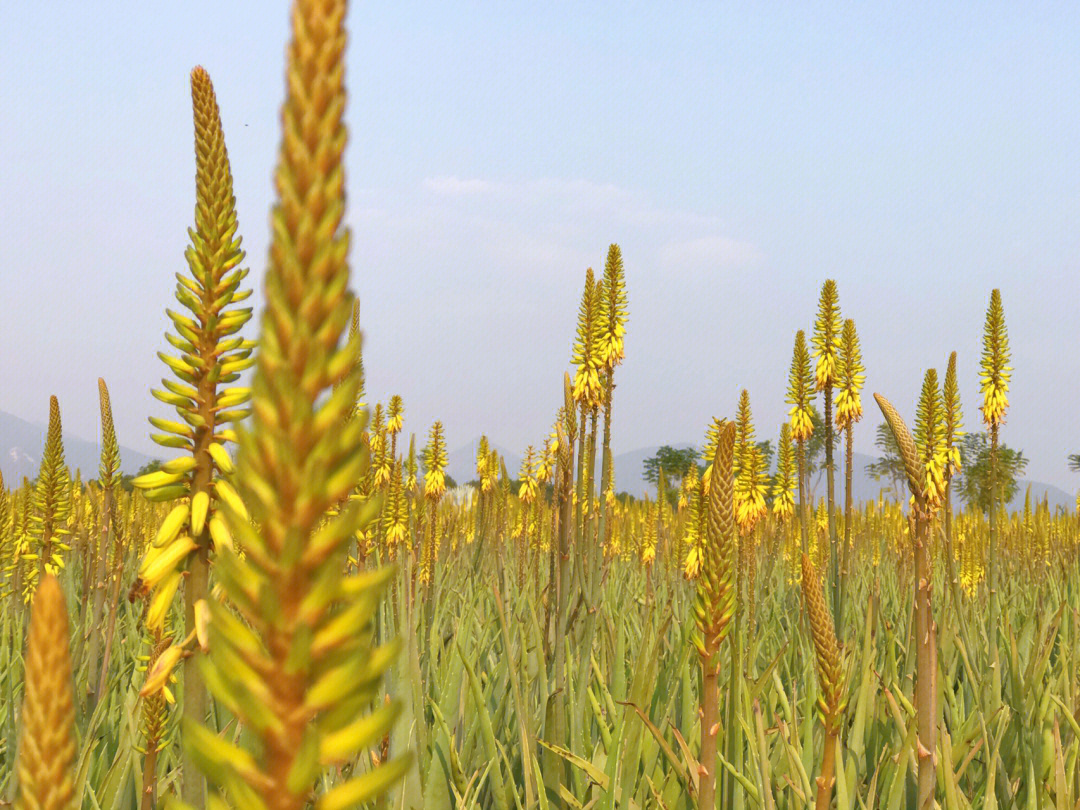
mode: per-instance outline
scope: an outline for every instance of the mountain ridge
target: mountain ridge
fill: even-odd
[[[0,470],[9,489],[19,486],[24,476],[32,480],[36,476],[45,441],[47,427],[0,410]],[[639,497],[655,497],[655,487],[643,480],[644,462],[659,450],[660,445],[652,445],[613,454],[616,491]],[[84,479],[96,478],[100,455],[99,442],[64,433],[65,463],[73,474],[79,469]],[[1008,505],[1009,510],[1022,510],[1027,487],[1031,486],[1033,503],[1040,503],[1045,496],[1052,510],[1060,506],[1071,511],[1075,506],[1075,498],[1060,488],[1040,481],[1021,479],[1015,496]],[[877,458],[857,451],[853,456],[853,495],[856,503],[877,499],[882,490],[892,489],[889,480],[875,481],[864,469]],[[447,471],[459,485],[475,479],[475,456],[480,436],[448,453]],[[121,445],[121,468],[124,473],[133,473],[153,458],[146,454]],[[489,447],[499,452],[511,477],[516,478],[520,471],[522,456],[489,439]],[[811,492],[814,502],[825,494],[825,475],[820,472],[811,478]],[[843,500],[843,454],[838,457],[835,484],[837,501]],[[670,445],[678,449],[697,446],[687,441]],[[600,464],[598,458],[596,477],[599,485]]]
[[[0,410],[0,470],[4,477],[6,487],[13,488],[20,486],[24,476],[32,480],[36,477],[46,439],[47,425],[34,423]],[[100,459],[100,443],[64,432],[62,437],[65,462],[74,477],[76,469],[80,471],[84,480],[97,478]],[[133,473],[152,459],[144,453],[120,446],[121,469],[122,473]]]
[[[653,445],[613,454],[616,492],[625,492],[635,497],[649,496],[655,498],[655,486],[643,480],[644,461],[654,456],[662,445]],[[852,490],[854,503],[860,503],[877,499],[884,489],[887,498],[893,483],[886,479],[876,480],[866,472],[866,466],[877,461],[877,457],[855,451],[853,458]],[[1033,504],[1040,503],[1045,495],[1052,511],[1060,506],[1071,511],[1076,505],[1075,497],[1056,486],[1028,479],[1020,479],[1016,495],[1007,505],[1010,510],[1022,510],[1027,487],[1031,485]],[[459,485],[475,479],[475,453],[480,437],[476,438],[449,454],[448,472]],[[512,478],[518,477],[522,457],[489,440],[489,446],[498,450],[506,463],[507,471]],[[840,504],[844,500],[844,461],[842,452],[836,457],[835,496]],[[826,480],[824,471],[820,471],[810,478],[811,499],[815,502],[826,494]],[[697,447],[688,441],[669,445],[677,449]],[[598,460],[596,478],[600,476]]]

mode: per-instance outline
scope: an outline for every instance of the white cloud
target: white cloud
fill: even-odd
[[[441,176],[424,179],[423,184],[425,189],[437,195],[446,196],[474,195],[484,193],[489,193],[494,189],[494,184],[478,178],[464,179],[453,176]]]
[[[660,248],[658,256],[661,265],[665,270],[674,271],[689,269],[726,269],[743,267],[761,263],[764,259],[762,252],[753,244],[720,235],[710,235],[687,240],[669,242]]]
[[[717,216],[660,207],[646,193],[611,184],[579,179],[547,178],[523,181],[511,181],[441,176],[425,178],[421,186],[427,194],[419,211],[403,212],[403,220],[414,220],[417,227],[428,231],[449,225],[471,249],[483,252],[493,246],[514,241],[519,260],[528,256],[532,264],[537,256],[525,252],[530,247],[553,260],[604,252],[608,241],[634,240],[662,269],[736,267],[763,262],[765,256],[759,248],[726,232],[725,224]]]

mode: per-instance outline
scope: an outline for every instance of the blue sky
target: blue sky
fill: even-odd
[[[361,298],[370,399],[403,395],[408,429],[423,434],[434,419],[443,419],[452,449],[484,432],[517,452],[544,437],[559,403],[585,267],[601,268],[610,241],[623,246],[630,303],[626,362],[616,375],[615,438],[620,449],[700,438],[711,415],[733,414],[740,388],[748,387],[761,437],[778,432],[794,332],[811,328],[821,282],[837,279],[843,313],[857,322],[867,367],[866,415],[855,448],[870,453],[877,416],[868,392],[881,391],[911,419],[923,372],[957,349],[967,427],[975,428],[982,326],[991,288],[1001,287],[1016,369],[1005,442],[1026,451],[1030,476],[1075,490],[1064,456],[1080,450],[1075,353],[1080,331],[1075,312],[1080,283],[1080,61],[1077,57],[1080,6],[1073,4],[631,3],[437,3],[351,4],[347,170],[354,287]],[[265,262],[288,19],[285,2],[81,3],[50,1],[7,8],[0,39],[0,303],[0,410],[44,422],[50,392],[59,395],[67,431],[97,436],[96,377],[109,382],[121,443],[149,450],[147,413],[162,413],[148,391],[167,370],[156,357],[193,215],[194,167],[188,74],[199,63],[211,73],[221,106],[251,279],[259,288]]]

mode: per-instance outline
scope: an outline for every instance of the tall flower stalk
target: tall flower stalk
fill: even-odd
[[[136,592],[153,594],[147,616],[148,631],[161,630],[165,614],[184,578],[185,635],[194,629],[196,604],[207,597],[213,530],[219,522],[216,504],[222,500],[237,501],[237,495],[219,473],[231,471],[232,463],[224,445],[235,436],[228,424],[247,417],[248,387],[227,387],[252,365],[252,344],[237,334],[252,316],[252,308],[235,306],[252,293],[239,287],[249,271],[238,266],[244,257],[238,233],[232,179],[217,102],[209,75],[199,66],[190,73],[194,118],[196,165],[195,227],[188,230],[191,243],[185,253],[190,275],[177,274],[176,298],[189,314],[166,310],[176,332],[165,336],[179,355],[158,354],[177,379],[163,378],[163,390],[152,391],[156,399],[174,407],[181,422],[151,418],[150,422],[164,432],[151,437],[157,444],[184,451],[182,455],[164,464],[161,469],[133,481],[150,500],[174,502],[140,568]],[[208,706],[206,688],[194,656],[184,661],[184,714],[200,724],[205,719]],[[205,791],[201,777],[191,760],[185,762],[181,792],[185,801],[201,806]]]
[[[51,573],[45,573],[34,596],[25,659],[23,706],[21,716],[22,730],[16,765],[19,791],[15,806],[21,810],[71,810],[75,805],[76,755],[75,710],[68,636],[69,624],[65,600],[59,583]]]
[[[595,489],[593,481],[597,414],[604,401],[604,379],[601,375],[603,364],[600,351],[601,315],[603,295],[602,283],[595,280],[592,269],[588,267],[578,317],[576,339],[573,347],[572,362],[576,367],[572,384],[574,403],[580,414],[578,434],[577,480],[575,514],[576,559],[578,586],[584,608],[584,625],[578,642],[582,649],[591,649],[595,633],[600,586],[602,555],[597,543],[585,540],[591,535],[592,506]],[[578,667],[579,682],[587,681],[591,657],[582,655]],[[577,704],[570,710],[582,717],[586,710],[586,693],[579,690]]]
[[[896,441],[911,492],[911,519],[913,527],[913,553],[915,562],[914,635],[916,650],[916,686],[915,703],[917,730],[917,807],[921,810],[929,810],[933,807],[936,782],[936,761],[937,730],[940,719],[937,702],[937,653],[936,630],[932,610],[932,562],[930,554],[930,529],[934,515],[941,505],[949,469],[945,462],[944,423],[936,371],[930,368],[925,375],[917,413],[916,436],[912,435],[895,408],[880,393],[874,396]]]
[[[789,414],[791,438],[795,443],[798,474],[799,507],[802,543],[802,553],[809,554],[809,523],[810,519],[807,488],[806,453],[806,445],[813,433],[812,410],[811,403],[814,379],[810,366],[810,359],[803,330],[799,330],[796,335],[792,361],[789,374],[789,382],[786,401],[791,407]]]
[[[838,621],[840,614],[840,594],[841,588],[837,533],[835,522],[835,471],[833,455],[834,446],[833,403],[833,389],[837,383],[837,368],[842,326],[835,280],[829,279],[823,283],[819,300],[819,308],[812,339],[814,349],[816,390],[824,393],[824,418],[828,521],[829,563],[829,574],[832,581],[833,617]]]
[[[816,671],[822,696],[820,700],[825,731],[822,761],[818,778],[815,810],[829,810],[835,775],[835,757],[842,724],[842,716],[847,703],[846,690],[846,679],[837,638],[817,570],[806,553],[801,555],[801,588],[815,652]]]
[[[963,434],[962,416],[957,375],[957,355],[955,351],[950,354],[942,391],[942,405],[944,412],[944,440],[946,459],[949,468],[943,506],[945,549],[946,564],[950,591],[953,597],[957,620],[960,626],[966,630],[965,618],[961,608],[960,585],[953,540],[953,516],[951,498],[951,479],[961,468],[961,459],[959,449],[959,441]],[[971,638],[965,631],[964,636],[966,641]]]
[[[446,489],[445,478],[445,468],[448,462],[445,439],[441,422],[437,421],[432,425],[429,435],[429,441],[423,451],[424,473],[424,499],[427,506],[426,533],[422,541],[422,553],[420,581],[425,587],[430,587],[434,577],[434,569],[439,550],[437,524],[438,506]]]
[[[727,759],[737,770],[741,770],[744,756],[744,736],[737,728],[737,717],[741,706],[746,654],[754,625],[754,605],[757,560],[754,530],[757,523],[766,513],[763,460],[755,441],[755,434],[748,390],[742,389],[738,403],[735,423],[735,444],[733,454],[733,500],[736,526],[737,562],[735,578],[736,602],[728,697],[727,718],[728,733],[725,737]],[[735,802],[735,783],[730,774],[725,772],[722,782],[725,807]]]
[[[599,534],[601,542],[606,546],[609,540],[610,528],[608,513],[614,500],[614,469],[611,457],[611,439],[612,399],[614,387],[614,370],[625,359],[624,338],[627,318],[627,303],[623,262],[619,244],[610,244],[602,280],[603,285],[600,305],[598,353],[604,376],[603,431],[601,486],[599,513]]]
[[[735,440],[735,425],[731,421],[715,422],[717,440],[710,477],[705,535],[701,542],[701,560],[694,606],[695,625],[692,640],[698,652],[702,671],[701,722],[699,807],[711,810],[715,807],[717,772],[717,736],[720,728],[719,691],[718,681],[721,649],[730,632],[732,620],[736,611],[736,587],[737,541],[733,494],[733,459]]]
[[[343,342],[351,316],[342,152],[345,145],[344,0],[295,0],[284,106],[269,261],[264,286],[266,298],[253,380],[251,428],[240,431],[235,478],[242,502],[224,498],[221,511],[243,557],[223,542],[214,568],[226,602],[209,599],[208,656],[199,656],[200,666],[217,701],[236,717],[252,747],[241,748],[190,718],[185,718],[185,744],[215,788],[214,805],[290,810],[308,807],[325,770],[350,765],[389,731],[399,708],[395,702],[383,703],[383,676],[396,657],[397,644],[376,645],[373,621],[391,569],[342,576],[351,540],[378,514],[374,500],[346,498],[367,470],[370,458],[362,442],[367,413],[347,420],[358,398],[361,377],[356,366],[359,338]],[[401,757],[344,778],[313,802],[317,810],[341,810],[379,799],[405,771],[409,760]]]
[[[0,470],[0,605],[8,596],[8,590],[12,585],[12,577],[18,566],[18,551],[15,539],[15,524],[12,506],[12,497],[5,487],[2,472]]]
[[[99,484],[102,491],[96,538],[96,550],[93,586],[92,620],[89,628],[90,636],[87,658],[89,663],[87,685],[93,693],[95,702],[101,696],[97,694],[97,684],[93,676],[96,672],[102,635],[100,629],[104,606],[109,557],[114,535],[115,488],[120,480],[120,457],[108,390],[104,380],[98,379],[102,440],[99,470]]]
[[[32,542],[34,564],[26,569],[27,581],[24,586],[27,597],[31,595],[43,572],[56,576],[64,566],[63,552],[70,550],[70,545],[63,539],[68,535],[67,520],[71,511],[72,497],[70,474],[65,462],[60,411],[57,398],[51,395],[46,443],[38,476],[31,497],[32,510],[30,514],[29,531]]]
[[[836,579],[837,599],[835,606],[837,626],[843,626],[843,593],[852,541],[851,537],[853,513],[852,475],[853,457],[853,425],[862,419],[861,390],[865,380],[860,347],[854,321],[848,318],[844,323],[837,356],[836,381],[837,392],[836,403],[836,429],[843,431],[845,438],[845,464],[844,535],[840,558],[840,574]]]
[[[794,569],[798,567],[799,555],[794,554],[791,544],[793,540],[791,521],[795,509],[794,494],[797,486],[796,481],[797,470],[794,450],[791,439],[791,428],[789,423],[784,423],[781,427],[777,455],[777,470],[773,483],[772,494],[772,510],[777,522],[786,559],[789,565],[789,574],[794,581]]]
[[[576,339],[573,348],[572,361],[576,368],[573,380],[573,397],[580,414],[580,424],[578,432],[578,479],[575,523],[578,543],[585,538],[585,523],[589,516],[588,506],[592,499],[591,481],[592,471],[588,467],[591,457],[587,419],[591,416],[595,428],[595,416],[604,401],[604,386],[601,376],[603,366],[599,344],[602,290],[594,276],[592,268],[588,267],[579,312]],[[590,548],[587,553],[589,562],[599,557]]]
[[[1008,393],[1011,374],[1009,341],[999,289],[993,289],[986,316],[980,368],[982,403],[980,409],[984,423],[990,433],[989,484],[989,543],[987,567],[987,584],[989,592],[989,608],[987,618],[987,633],[990,645],[992,676],[992,708],[996,709],[1000,703],[1001,683],[998,626],[999,607],[998,560],[999,529],[998,524],[998,498],[999,432],[1008,407]]]

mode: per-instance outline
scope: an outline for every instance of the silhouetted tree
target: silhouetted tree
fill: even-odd
[[[134,478],[159,470],[161,466],[164,462],[159,459],[152,459],[141,466],[134,475],[125,475],[121,476],[121,487],[126,491],[131,492],[133,489],[131,482]]]
[[[962,468],[956,483],[956,490],[967,508],[979,508],[984,513],[988,512],[990,502],[989,479],[990,453],[990,437],[988,432],[967,433],[960,442]],[[1006,505],[1014,498],[1019,488],[1018,478],[1024,473],[1028,463],[1022,452],[1001,444],[998,449],[997,479],[1001,504]]]
[[[643,477],[645,481],[655,485],[658,481],[658,470],[662,466],[669,485],[679,482],[686,474],[690,467],[698,461],[698,451],[691,447],[683,448],[676,448],[666,445],[659,448],[654,456],[645,460]]]
[[[882,422],[877,427],[876,432],[875,445],[881,453],[880,457],[874,462],[865,466],[866,472],[877,481],[886,480],[890,482],[893,493],[900,497],[902,493],[901,485],[906,481],[906,472],[894,434],[886,423]]]

